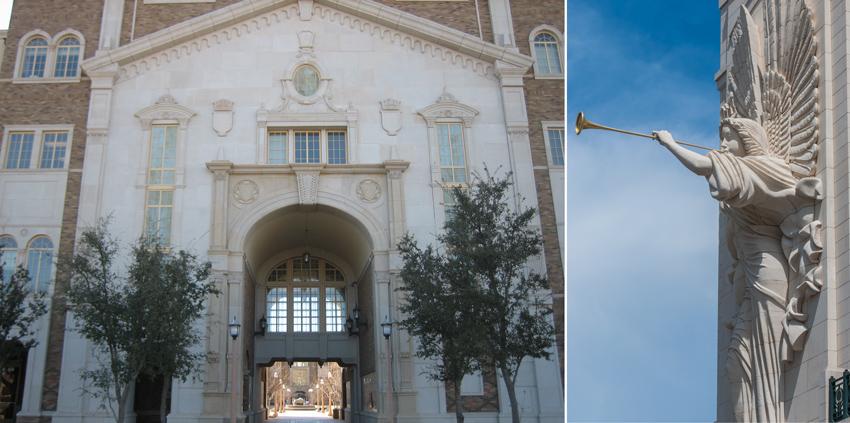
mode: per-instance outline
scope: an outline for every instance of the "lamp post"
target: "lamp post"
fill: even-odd
[[[387,402],[388,406],[389,420],[391,423],[395,421],[394,415],[392,393],[392,378],[391,367],[392,365],[390,336],[392,332],[392,324],[389,320],[388,316],[385,316],[385,320],[381,324],[384,336],[387,341]]]
[[[230,419],[230,423],[236,423],[237,389],[237,379],[238,349],[236,341],[239,335],[241,325],[236,321],[236,317],[234,316],[233,322],[229,324],[230,331],[230,335],[232,338],[232,364],[231,396]]]

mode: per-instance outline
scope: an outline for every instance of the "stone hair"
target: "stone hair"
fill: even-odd
[[[741,118],[726,118],[721,121],[720,128],[722,138],[722,129],[724,125],[728,125],[738,132],[743,142],[747,155],[760,156],[768,156],[773,155],[769,146],[767,134],[761,125],[751,119]]]

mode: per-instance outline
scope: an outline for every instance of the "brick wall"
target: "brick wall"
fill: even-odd
[[[374,292],[372,272],[375,270],[371,263],[369,268],[365,274],[363,280],[358,281],[357,292],[357,304],[361,310],[360,314],[361,321],[365,318],[368,322],[368,327],[361,327],[359,336],[360,368],[360,374],[363,376],[369,373],[374,373],[376,368],[376,356],[377,352],[374,337],[375,326],[381,323],[373,320],[375,307],[373,298]]]
[[[0,82],[0,130],[7,125],[74,124],[74,131],[71,149],[69,153],[69,170],[58,250],[59,257],[71,254],[74,248],[82,166],[85,149],[87,116],[89,101],[90,81],[83,77],[80,83],[60,84],[13,84],[7,81]],[[5,79],[12,78],[19,44],[23,35],[37,28],[52,36],[68,28],[78,31],[85,37],[85,57],[92,57],[98,46],[103,0],[28,0],[14,2],[0,76]],[[65,330],[65,316],[63,295],[66,289],[63,275],[59,272],[55,286],[48,336],[42,409],[48,411],[55,410],[58,397],[58,389]],[[49,417],[35,420],[49,422]]]
[[[240,0],[217,0],[213,3],[179,4],[143,4],[140,0],[136,6],[135,17],[135,27],[133,31],[134,0],[126,0],[125,5],[121,39],[121,46],[129,43],[131,30],[135,39],[179,23],[202,15],[238,2]],[[394,0],[376,0],[378,2],[447,26],[475,36],[479,36],[478,20],[476,16],[475,0],[464,2],[401,2]],[[492,33],[487,0],[477,0],[480,13],[481,27],[485,41],[492,41]]]
[[[499,405],[498,388],[498,383],[496,373],[491,369],[482,373],[484,395],[461,395],[462,412],[496,412],[500,411]],[[456,412],[455,397],[455,387],[450,385],[446,385],[445,393],[446,397],[447,412],[452,413]]]
[[[531,68],[524,79],[529,125],[529,137],[539,204],[541,224],[544,240],[544,253],[554,298],[554,312],[556,336],[561,370],[561,379],[564,384],[564,366],[565,308],[564,285],[565,280],[557,229],[554,200],[552,196],[545,142],[541,122],[546,121],[565,121],[565,81],[561,79],[535,79]],[[531,55],[528,39],[530,32],[535,28],[543,24],[552,25],[564,34],[565,6],[562,1],[544,0],[511,0],[511,12],[514,25],[516,41],[521,53]],[[566,66],[566,60],[562,56],[562,65]]]

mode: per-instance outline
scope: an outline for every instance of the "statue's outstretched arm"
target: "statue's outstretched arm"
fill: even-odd
[[[709,176],[711,173],[712,165],[710,159],[704,156],[687,149],[681,146],[675,142],[671,134],[667,131],[654,131],[653,134],[658,140],[661,145],[666,147],[684,166],[694,173],[701,176]]]

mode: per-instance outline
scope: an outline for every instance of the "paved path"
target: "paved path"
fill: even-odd
[[[335,420],[325,414],[323,414],[313,411],[287,411],[287,412],[279,414],[278,417],[268,419],[267,422],[276,423],[310,423],[325,422],[329,423],[334,422],[339,422],[339,420]]]

